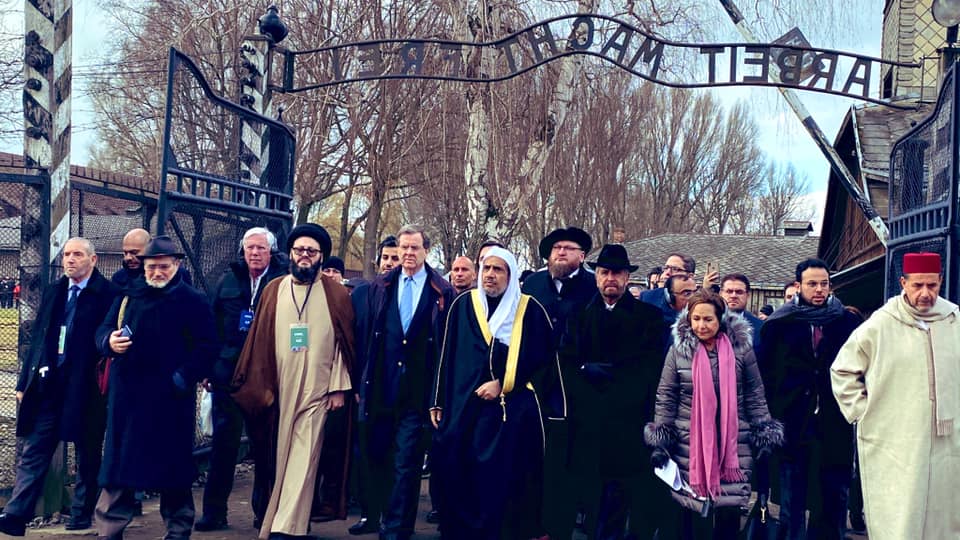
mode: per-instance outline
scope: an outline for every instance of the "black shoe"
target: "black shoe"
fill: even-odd
[[[866,526],[863,514],[851,512],[849,516],[851,528],[850,527],[849,532],[862,535],[866,533]]]
[[[426,514],[425,521],[430,524],[440,524],[440,516],[438,510],[432,510]]]
[[[92,528],[92,522],[91,518],[87,517],[69,517],[65,525],[65,530],[84,530]]]
[[[365,517],[361,517],[358,522],[348,528],[348,533],[351,535],[362,535],[376,533],[380,530],[376,523],[370,521]]]
[[[253,526],[256,530],[260,530],[262,526],[262,518],[261,518],[254,516],[253,521]]]
[[[0,516],[0,532],[4,533],[11,536],[25,536],[26,527],[25,526],[26,521],[21,517],[6,513],[2,513]]]
[[[201,532],[221,530],[226,529],[228,525],[226,517],[220,518],[215,518],[205,515],[194,523],[194,529]]]

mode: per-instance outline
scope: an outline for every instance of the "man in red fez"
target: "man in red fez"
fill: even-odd
[[[960,470],[960,314],[958,306],[939,296],[943,274],[940,254],[920,252],[904,254],[900,282],[903,293],[891,299],[854,332],[839,353],[831,368],[833,391],[845,418],[856,425],[867,529],[871,540],[911,538],[960,538],[960,496],[952,485]]]

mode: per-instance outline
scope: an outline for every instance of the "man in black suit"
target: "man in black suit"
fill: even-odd
[[[0,531],[13,536],[24,536],[26,522],[32,517],[35,504],[40,496],[53,453],[61,441],[73,441],[76,453],[77,479],[67,530],[89,529],[97,497],[97,484],[105,422],[105,405],[97,384],[97,368],[100,357],[95,344],[94,335],[118,293],[118,288],[101,275],[95,267],[97,258],[93,245],[87,239],[76,237],[67,241],[62,254],[64,277],[44,291],[39,313],[33,329],[30,351],[22,366],[16,389],[20,408],[17,420],[17,436],[23,438],[23,451],[11,497],[0,516]]]
[[[558,347],[569,319],[582,310],[597,293],[595,278],[583,265],[585,257],[592,247],[591,235],[576,227],[554,230],[540,241],[539,250],[541,257],[547,260],[547,269],[534,273],[523,282],[523,293],[531,295],[543,305],[551,319],[555,341]],[[551,538],[571,538],[578,511],[584,509],[580,499],[579,480],[570,468],[570,461],[568,453],[570,432],[564,418],[547,418],[545,422],[546,442],[544,480],[543,523]],[[566,397],[562,381],[542,380],[533,383],[539,394],[547,397],[547,410],[566,411]],[[561,365],[561,380],[566,380],[575,375],[570,366]]]
[[[603,247],[596,263],[587,263],[594,269],[599,292],[584,309],[569,319],[559,354],[560,360],[573,374],[566,382],[570,402],[571,442],[571,468],[583,480],[580,491],[586,514],[586,530],[591,538],[623,538],[628,526],[630,538],[652,539],[665,509],[675,506],[661,487],[649,464],[650,450],[646,447],[638,422],[653,420],[656,393],[664,363],[665,322],[656,308],[633,297],[627,290],[628,277],[639,267],[631,264],[623,245],[610,244]],[[671,537],[662,530],[660,538]]]
[[[428,420],[428,405],[447,312],[455,293],[447,281],[424,262],[431,243],[423,229],[416,226],[405,226],[397,233],[401,266],[375,278],[367,290],[366,308],[357,312],[366,314],[368,324],[356,326],[368,329],[368,334],[357,339],[367,350],[361,353],[365,360],[359,388],[360,406],[360,444],[368,485],[365,492],[370,520],[380,517],[380,536],[382,540],[405,540],[411,538],[416,517],[423,454],[430,437],[424,425]]]

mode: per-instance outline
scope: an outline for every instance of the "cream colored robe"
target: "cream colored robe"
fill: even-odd
[[[297,312],[291,296],[291,284],[294,288],[297,304],[302,306],[307,294],[308,285],[294,284],[290,276],[285,276],[277,290],[276,328],[275,345],[279,394],[277,398],[279,409],[276,474],[273,488],[260,532],[260,538],[266,539],[272,531],[294,535],[307,535],[319,459],[322,447],[329,393],[350,390],[351,384],[348,370],[334,344],[334,332],[322,281],[317,278],[300,322],[309,325],[307,352],[290,352],[290,325],[298,323]]]
[[[852,334],[837,356],[831,368],[833,392],[847,421],[856,422],[865,514],[870,540],[940,540],[960,538],[960,495],[956,486],[960,478],[960,422],[955,421],[952,432],[945,436],[936,436],[933,393],[934,380],[932,351],[938,356],[940,391],[956,404],[960,387],[960,316],[955,305],[941,298],[932,309],[946,314],[944,319],[929,324],[930,331],[922,329],[894,296]]]

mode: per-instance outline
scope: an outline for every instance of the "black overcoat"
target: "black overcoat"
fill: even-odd
[[[663,337],[666,331],[660,311],[626,293],[620,298],[612,311],[607,310],[603,299],[599,294],[578,314],[570,318],[560,349],[560,361],[572,375],[566,379],[569,404],[572,440],[571,465],[582,473],[595,476],[625,476],[649,471],[649,451],[643,441],[643,426],[653,419],[657,388],[664,361]],[[610,379],[588,380],[580,367],[588,363],[604,364]]]
[[[452,286],[429,265],[425,265],[427,278],[407,336],[397,352],[406,359],[419,364],[425,376],[423,381],[410,381],[410,376],[404,377],[406,366],[398,366],[397,358],[387,358],[386,348],[400,345],[388,343],[386,328],[389,308],[396,305],[397,286],[401,276],[402,266],[377,277],[365,292],[365,305],[357,311],[358,320],[361,316],[364,320],[355,324],[355,328],[362,332],[357,339],[364,349],[359,353],[362,366],[359,389],[360,401],[359,418],[361,422],[368,421],[373,409],[388,410],[394,407],[401,390],[402,380],[422,385],[422,402],[418,397],[412,405],[426,414],[440,349],[447,313],[455,295]]]
[[[190,487],[196,475],[192,454],[195,430],[196,383],[209,375],[209,368],[218,348],[212,311],[204,295],[182,282],[179,273],[165,288],[149,288],[141,278],[127,292],[129,299],[123,320],[132,330],[132,344],[125,355],[115,356],[111,370],[104,458],[99,480],[102,486],[155,490]],[[122,298],[118,298],[97,332],[97,342],[104,354],[113,354],[107,342],[110,333],[116,329],[118,314]]]
[[[768,319],[761,328],[757,360],[764,381],[770,413],[784,423],[786,439],[783,451],[788,456],[806,452],[805,446],[813,442],[826,442],[823,458],[827,465],[849,465],[853,458],[853,429],[845,420],[833,395],[830,377],[830,367],[840,349],[861,321],[859,317],[844,310],[840,316],[822,326],[822,338],[815,352],[813,346],[811,324],[789,317]]]
[[[65,347],[68,352],[68,360],[57,375],[60,380],[59,387],[62,391],[61,439],[67,441],[79,441],[90,430],[103,430],[103,406],[96,380],[97,365],[101,357],[95,342],[95,333],[120,290],[95,268],[86,287],[79,295],[72,326]],[[32,332],[30,351],[22,366],[16,389],[25,393],[17,417],[17,436],[24,436],[32,432],[35,418],[41,399],[47,399],[40,391],[41,381],[38,372],[42,366],[56,366],[60,324],[70,285],[69,278],[63,277],[44,291],[39,312]]]
[[[245,261],[232,262],[227,268],[212,295],[212,306],[216,325],[218,342],[222,345],[213,367],[211,379],[216,386],[225,387],[230,383],[233,377],[237,362],[247,337],[247,331],[240,331],[240,318],[243,311],[249,309],[253,310],[258,304],[261,292],[275,278],[285,275],[288,271],[288,260],[283,254],[272,253],[271,261],[261,278],[255,295],[251,294],[249,268]]]

